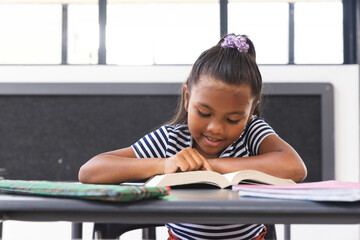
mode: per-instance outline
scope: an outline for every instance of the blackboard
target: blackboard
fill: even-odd
[[[45,180],[76,181],[79,167],[96,154],[129,146],[148,132],[156,128],[166,121],[174,114],[181,84],[177,83],[0,83],[0,168],[6,168],[6,179]],[[333,90],[331,84],[325,83],[265,83],[263,93],[263,116],[279,135],[293,146],[299,153],[308,167],[308,175],[307,182],[334,178],[333,107]]]

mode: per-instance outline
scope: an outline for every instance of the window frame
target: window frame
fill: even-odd
[[[360,32],[360,0],[342,0],[343,8],[343,64],[358,64],[360,57]],[[107,6],[108,0],[98,0],[99,14],[99,32],[98,65],[107,65],[106,60],[106,32]],[[62,16],[61,23],[62,21],[61,64],[59,65],[65,65],[69,64],[67,51],[68,49],[68,38],[67,34],[68,28],[68,5],[74,2],[71,1],[60,1],[62,5]],[[289,31],[288,40],[289,44],[288,59],[288,63],[283,65],[302,65],[294,63],[295,51],[294,46],[295,38],[294,29],[295,31],[294,12],[295,8],[294,7],[295,0],[288,0],[289,8]],[[220,24],[219,35],[222,36],[228,32],[228,0],[218,0],[220,7]],[[263,64],[267,66],[272,64]]]

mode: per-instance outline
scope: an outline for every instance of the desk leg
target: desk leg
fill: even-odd
[[[82,223],[72,223],[72,240],[81,239],[82,239]]]
[[[2,222],[0,219],[0,240],[2,239],[2,230],[3,228],[2,225],[3,227]]]
[[[291,238],[291,229],[290,224],[285,224],[284,227],[284,239],[286,240],[290,240]]]
[[[155,240],[156,238],[156,227],[146,227],[148,228],[143,228],[142,231],[142,239],[145,240]]]

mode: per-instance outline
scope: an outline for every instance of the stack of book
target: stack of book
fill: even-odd
[[[233,186],[232,189],[239,192],[239,196],[250,197],[272,198],[277,199],[305,200],[312,201],[339,202],[351,202],[360,201],[360,182],[344,182],[331,180],[329,181],[324,181],[304,183],[300,183],[293,185],[245,185],[241,184]]]

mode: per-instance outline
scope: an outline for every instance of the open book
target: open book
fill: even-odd
[[[145,186],[173,186],[191,184],[197,184],[202,183],[214,185],[220,188],[224,188],[244,182],[251,183],[280,185],[291,184],[295,184],[295,182],[289,179],[284,179],[272,176],[259,171],[253,170],[241,170],[243,171],[231,172],[233,173],[222,174],[212,171],[194,171],[174,173],[154,176],[148,180],[145,184]]]
[[[324,181],[304,183],[299,183],[295,185],[282,186],[246,185],[235,185],[231,188],[235,191],[239,191],[239,196],[256,197],[268,198],[283,199],[303,200],[314,201],[328,201],[347,202],[360,201],[360,182],[344,182],[331,180],[329,181]]]

